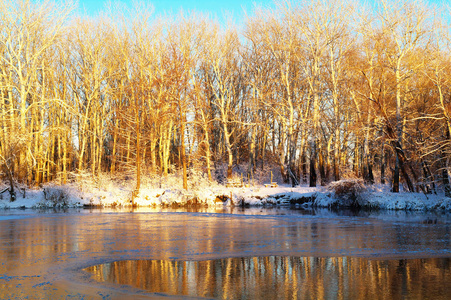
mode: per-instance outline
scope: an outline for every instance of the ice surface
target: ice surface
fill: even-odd
[[[28,218],[13,218],[21,214],[22,210],[4,210],[1,215],[7,217],[11,214],[12,218],[0,221],[0,287],[0,299],[91,299],[158,298],[164,295],[150,294],[125,286],[98,284],[82,271],[85,267],[121,260],[204,260],[234,257],[274,256],[307,257],[360,257],[381,259],[404,258],[451,257],[450,214],[433,212],[381,211],[375,213],[346,211],[333,212],[326,209],[299,210],[254,208],[246,209],[227,207],[214,212],[213,208],[203,208],[197,212],[178,211],[172,212],[157,208],[143,208],[127,213],[111,210],[84,210],[53,213],[46,211],[26,214]]]

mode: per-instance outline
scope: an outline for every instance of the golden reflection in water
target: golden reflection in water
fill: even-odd
[[[85,270],[93,274],[94,279],[100,282],[110,282],[123,285],[128,285],[152,292],[158,292],[175,295],[210,297],[221,299],[391,299],[399,298],[420,299],[446,299],[451,293],[451,258],[441,258],[398,260],[373,260],[345,257],[320,258],[308,257],[288,257],[271,256],[265,257],[232,258],[202,261],[141,260],[131,261],[121,261],[89,267]]]

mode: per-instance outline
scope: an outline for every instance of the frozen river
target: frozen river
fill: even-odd
[[[451,292],[451,216],[447,214],[392,212],[361,213],[320,211],[241,209],[192,211],[160,211],[149,209],[131,211],[71,210],[65,212],[5,210],[0,212],[0,299],[174,299],[181,295],[236,299],[269,298],[274,291],[278,296],[303,299],[314,298],[330,299],[372,297],[386,299],[395,296],[417,299],[428,297],[445,299]]]

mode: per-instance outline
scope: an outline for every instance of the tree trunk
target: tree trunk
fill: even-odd
[[[312,141],[311,146],[310,163],[310,167],[309,174],[310,172],[309,181],[309,186],[312,187],[316,187],[317,178],[316,169],[316,142],[314,141]]]
[[[325,169],[324,162],[324,158],[322,148],[321,150],[321,146],[318,150],[318,159],[320,174],[320,182],[321,186],[325,186],[327,182]]]
[[[98,168],[97,166],[98,173],[101,173],[102,171],[103,156],[104,146],[103,144],[104,140],[104,134],[103,136],[104,128],[104,123],[102,118],[100,121],[99,132],[99,136],[98,141],[99,139],[98,154],[98,160],[97,158],[98,164]],[[105,114],[104,109],[105,109],[103,104],[102,111],[102,116],[106,115]]]
[[[117,151],[118,130],[119,123],[119,120],[120,119],[116,118],[114,123],[113,138],[113,145],[112,149],[111,162],[110,171],[111,175],[114,175],[116,171]]]
[[[381,184],[385,184],[386,176],[385,178],[385,173],[387,158],[387,154],[385,150],[385,142],[382,142],[381,153],[380,171],[380,182]]]
[[[268,143],[268,138],[267,131],[265,130],[262,137],[261,150],[261,170],[264,170],[264,164],[266,156],[266,146]]]
[[[93,121],[94,125],[93,127],[92,125],[92,131],[93,133],[91,137],[91,163],[91,172],[93,177],[97,176],[96,175],[96,168],[97,166],[96,161],[97,155],[96,157],[97,143],[98,119],[97,114],[96,114]]]
[[[316,80],[319,73],[319,68],[318,63],[315,59],[314,70],[314,76],[312,85],[313,103],[313,130],[311,138],[312,142],[311,143],[310,169],[310,187],[316,187],[317,176],[316,169],[317,150],[319,150],[318,145],[319,116],[319,97],[316,85],[317,85]]]
[[[360,150],[359,152],[360,145],[360,141],[358,137],[357,136],[355,140],[354,155],[354,163],[353,168],[356,176],[359,177],[360,175]]]
[[[307,171],[306,166],[307,168],[306,155],[306,148],[305,143],[306,139],[305,138],[301,136],[300,154],[299,159],[299,169],[298,173],[299,175],[299,180],[303,182],[301,183],[307,183]]]
[[[280,124],[279,127],[279,142],[278,146],[279,158],[280,171],[283,179],[284,184],[288,182],[287,170],[286,172],[285,168],[285,158],[286,160],[285,145],[286,141],[284,128],[282,124]]]
[[[372,167],[372,163],[370,149],[370,131],[368,127],[370,123],[370,111],[368,108],[367,121],[367,127],[365,131],[364,146],[363,160],[364,168],[363,166],[364,173],[363,171],[364,182],[367,184],[374,184],[374,177]]]
[[[186,118],[185,116],[182,112],[180,116],[181,118],[181,125],[180,123],[181,131],[180,133],[181,137],[181,142],[180,140],[181,146],[181,156],[183,175],[183,189],[187,190],[188,189],[187,180],[187,168],[186,161],[185,144],[184,139],[185,141],[185,126]]]
[[[442,181],[444,188],[446,198],[447,197],[451,198],[451,187],[448,173],[446,164],[446,160],[443,160],[442,175]]]
[[[134,193],[136,197],[139,193],[141,182],[141,125],[140,108],[137,104],[135,108],[136,109],[135,113],[136,131],[136,185]],[[134,204],[134,200],[133,198],[135,197],[132,197],[132,204]]]
[[[155,137],[154,131],[155,130],[151,129],[150,136],[150,152],[151,168],[151,172],[154,173],[156,172],[156,166],[157,168],[156,161],[156,144],[157,140]]]
[[[223,115],[222,125],[223,125],[224,136],[224,140],[226,149],[228,156],[227,175],[227,179],[229,179],[232,177],[233,169],[233,150],[230,143],[230,136],[227,125],[227,121]]]
[[[256,158],[255,160],[256,154],[256,146],[257,130],[254,126],[251,130],[252,131],[251,136],[249,148],[250,148],[249,154],[249,158],[248,173],[249,175],[255,172],[256,164]]]
[[[170,151],[171,141],[173,126],[173,120],[171,119],[168,126],[166,130],[164,130],[163,137],[164,135],[163,144],[163,175],[166,176],[168,175],[169,167],[169,161]]]
[[[442,151],[441,150],[442,168],[442,182],[444,187],[445,195],[446,197],[450,197],[451,199],[451,186],[449,178],[447,162],[448,159],[446,154]],[[446,132],[446,137],[449,142],[451,135],[451,131],[448,127],[448,129]]]
[[[335,133],[334,148],[333,170],[334,181],[338,181],[340,180],[340,176],[339,167],[340,159],[339,146],[340,148],[339,141],[339,129],[337,128]]]
[[[128,131],[127,135],[126,144],[126,164],[129,165],[130,163],[131,146],[131,131]]]
[[[211,152],[210,148],[209,135],[208,128],[204,128],[205,132],[205,152],[206,160],[207,174],[209,181],[212,181],[211,168]]]
[[[62,180],[63,184],[66,184],[67,182],[67,158],[68,154],[67,143],[67,138],[68,137],[64,136],[63,141],[63,151],[62,155],[63,155],[62,161],[63,167],[63,171]]]
[[[394,172],[393,173],[392,191],[392,192],[397,193],[399,192],[399,157],[397,153],[395,153],[396,155]]]
[[[427,188],[429,191],[429,193],[434,192],[432,193],[436,194],[436,189],[434,176],[431,171],[429,167],[427,162],[423,160],[422,163],[423,170]],[[432,190],[431,188],[432,185]]]

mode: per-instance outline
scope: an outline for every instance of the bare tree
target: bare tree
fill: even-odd
[[[233,125],[236,121],[236,114],[240,107],[240,85],[243,84],[241,73],[242,70],[239,61],[239,55],[238,50],[240,45],[238,35],[235,29],[230,29],[224,32],[216,32],[212,35],[208,45],[208,55],[206,58],[208,66],[212,71],[206,74],[211,75],[208,79],[209,85],[213,93],[214,97],[212,101],[219,113],[218,119],[221,125],[225,147],[227,154],[227,179],[232,176],[234,157],[232,148],[234,143],[230,140],[234,132]]]
[[[18,154],[17,164],[21,166],[18,175],[19,179],[26,180],[31,184],[32,178],[32,170],[34,159],[31,149],[35,135],[32,130],[31,122],[33,111],[41,103],[36,92],[35,87],[40,73],[44,67],[44,58],[47,52],[59,39],[68,16],[75,6],[70,2],[65,2],[58,6],[54,2],[48,1],[37,3],[27,0],[19,1],[2,1],[0,9],[2,10],[1,21],[3,27],[1,41],[3,73],[9,80],[7,87],[10,94],[8,95],[12,110],[15,115],[11,134],[20,135],[26,141]]]

